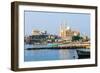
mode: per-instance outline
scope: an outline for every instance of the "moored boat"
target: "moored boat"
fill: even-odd
[[[81,49],[77,49],[78,58],[81,59],[90,58],[90,49],[83,49],[85,50]]]

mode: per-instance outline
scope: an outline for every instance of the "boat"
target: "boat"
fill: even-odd
[[[78,49],[76,50],[78,55],[78,59],[83,59],[90,58],[90,49]]]

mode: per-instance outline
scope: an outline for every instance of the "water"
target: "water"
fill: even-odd
[[[34,50],[24,50],[24,61],[41,61],[54,60],[67,60],[70,59],[68,60],[73,59],[78,59],[78,55],[76,49],[36,49]],[[33,46],[31,45],[25,45],[25,49],[28,47],[28,48]]]

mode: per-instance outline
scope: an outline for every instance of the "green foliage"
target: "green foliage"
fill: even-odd
[[[73,36],[72,39],[72,41],[78,41],[84,38],[80,37],[82,36],[76,35],[78,36]]]

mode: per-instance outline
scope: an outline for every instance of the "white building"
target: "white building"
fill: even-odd
[[[32,35],[40,35],[41,33],[41,31],[33,29],[32,31]]]

